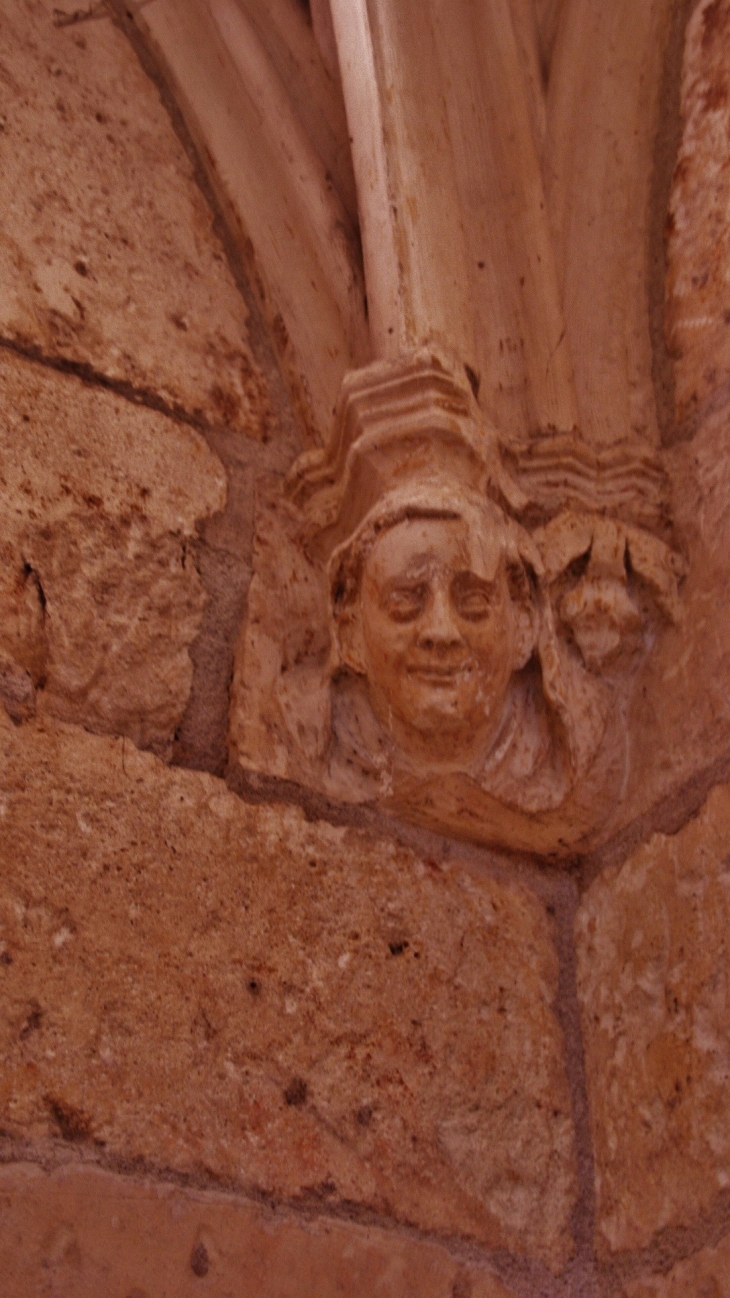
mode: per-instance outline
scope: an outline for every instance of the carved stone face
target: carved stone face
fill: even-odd
[[[510,595],[501,537],[495,529],[476,529],[462,518],[407,518],[379,536],[365,559],[357,611],[340,637],[344,660],[367,677],[372,705],[381,722],[404,751],[431,764],[466,763],[489,747],[503,720],[511,676],[527,657],[525,616],[520,616]]]

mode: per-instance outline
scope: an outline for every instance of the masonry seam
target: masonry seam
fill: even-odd
[[[158,56],[135,21],[137,10],[142,7],[138,0],[105,0],[111,19],[130,44],[143,71],[155,87],[175,133],[192,168],[192,179],[202,195],[211,214],[213,231],[221,246],[232,276],[249,314],[248,338],[254,357],[265,375],[282,429],[288,440],[299,441],[301,434],[289,392],[258,300],[252,290],[240,243],[231,227],[239,225],[231,211],[227,214],[202,161],[200,151],[179,107],[167,73]]]
[[[581,873],[581,888],[584,892],[596,878],[610,868],[621,864],[635,851],[657,833],[671,837],[683,831],[701,812],[714,788],[730,780],[730,750],[691,778],[673,788],[609,841],[584,858]]]
[[[602,1267],[603,1274],[616,1285],[622,1285],[629,1281],[652,1275],[665,1275],[678,1263],[689,1260],[706,1248],[715,1246],[730,1235],[730,1190],[720,1191],[709,1213],[698,1215],[693,1221],[661,1230],[645,1248],[619,1253]]]
[[[169,403],[151,388],[136,385],[128,380],[114,378],[95,368],[90,363],[44,352],[40,346],[27,340],[0,335],[0,348],[13,354],[28,362],[78,379],[89,387],[102,389],[112,393],[134,405],[149,409],[204,435],[214,432],[226,431],[193,414],[177,403]]]
[[[598,1273],[595,1252],[596,1199],[595,1190],[595,1173],[585,1056],[577,981],[577,956],[574,938],[575,917],[580,901],[579,891],[575,881],[565,879],[558,882],[554,892],[553,913],[553,937],[559,968],[558,987],[554,1010],[563,1032],[565,1069],[571,1096],[572,1114],[578,1182],[578,1191],[571,1215],[571,1223],[577,1253],[564,1278],[566,1298],[591,1298],[598,1293]]]
[[[560,1283],[542,1263],[504,1250],[491,1250],[460,1236],[426,1231],[348,1201],[327,1205],[271,1195],[228,1178],[221,1178],[209,1173],[184,1173],[161,1167],[141,1157],[128,1159],[123,1156],[78,1149],[72,1155],[62,1142],[49,1141],[44,1148],[24,1142],[0,1137],[0,1166],[10,1167],[22,1163],[40,1166],[48,1175],[62,1167],[98,1168],[120,1176],[143,1178],[189,1190],[230,1195],[245,1204],[277,1214],[286,1213],[296,1221],[308,1222],[326,1220],[376,1228],[391,1235],[442,1248],[457,1262],[482,1266],[501,1279],[507,1269],[516,1279],[520,1289],[515,1298],[561,1298]],[[534,1288],[536,1281],[541,1287],[538,1293]]]

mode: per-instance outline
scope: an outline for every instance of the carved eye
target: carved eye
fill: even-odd
[[[461,617],[469,621],[481,621],[490,615],[493,605],[494,584],[489,584],[470,574],[461,574],[455,578],[452,587],[452,597],[456,610]]]
[[[426,597],[426,587],[421,584],[414,586],[399,586],[389,591],[384,601],[384,606],[391,619],[397,622],[407,622],[415,619],[422,612]]]

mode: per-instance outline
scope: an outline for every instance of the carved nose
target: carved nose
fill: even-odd
[[[419,647],[432,650],[437,649],[441,650],[457,647],[462,643],[462,635],[451,614],[447,596],[437,592],[434,597],[420,628],[418,638]]]

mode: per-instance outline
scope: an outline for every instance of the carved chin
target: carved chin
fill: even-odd
[[[412,708],[410,715],[405,718],[410,725],[424,735],[432,731],[437,742],[439,730],[447,728],[451,734],[463,729],[466,735],[470,734],[471,728],[464,718],[459,692],[457,686],[432,685],[425,683],[419,691],[418,705]]]
[[[421,741],[433,739],[435,760],[439,755],[439,740],[448,736],[452,743],[462,740],[464,748],[471,748],[484,732],[492,729],[491,721],[500,710],[497,699],[486,699],[483,691],[475,689],[474,682],[462,672],[435,667],[413,668],[407,672],[407,686],[398,697],[380,703],[381,720],[392,730],[394,716],[400,721],[401,738],[404,727],[418,734]]]

